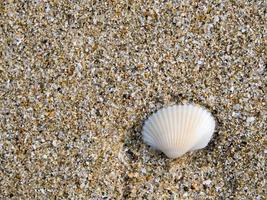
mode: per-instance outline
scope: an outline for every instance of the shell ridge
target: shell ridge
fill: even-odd
[[[184,107],[180,106],[180,113],[179,111],[180,119],[179,127],[178,138],[179,146],[181,146],[181,134],[182,130],[183,118],[182,116],[183,112],[183,108]]]
[[[185,125],[186,121],[185,112],[186,108],[185,110],[186,107],[183,107],[182,118],[183,120],[181,124],[182,124],[182,129],[180,133],[181,139],[180,137],[181,144],[180,145],[183,150],[184,148],[184,137]]]
[[[172,136],[171,121],[171,117],[170,108],[167,108],[166,112],[167,130],[169,134],[168,133],[169,138],[168,136],[168,142],[169,146],[172,146]]]
[[[155,119],[154,123],[157,124],[158,135],[160,143],[161,144],[159,148],[158,149],[162,147],[163,146],[164,146],[162,139],[162,135],[164,131],[163,127],[161,123],[161,119],[160,116],[162,111],[157,111],[159,112],[155,113]]]
[[[201,116],[202,110],[201,108],[197,107],[196,112],[194,116],[194,122],[193,126],[196,127],[199,126],[200,121],[202,120]],[[198,140],[197,138],[191,146],[190,149],[194,147],[198,141]],[[192,129],[193,133],[194,132],[195,137],[198,137],[198,133],[195,131],[197,131],[195,127],[193,131]]]
[[[170,123],[170,127],[171,141],[170,141],[172,146],[173,145],[174,145],[173,141],[174,137],[174,128],[173,117],[174,119],[173,114],[173,110],[171,106],[169,110]]]
[[[173,139],[175,146],[179,146],[177,144],[177,137],[175,137],[177,134],[177,130],[176,132],[177,128],[177,113],[175,112],[176,108],[177,107],[173,106],[174,118],[173,125],[174,123],[174,139]]]
[[[152,142],[159,145],[160,144],[157,139],[153,133],[155,133],[155,132],[151,124],[148,124],[145,128],[144,126],[144,130],[146,131],[146,137],[148,137],[152,139],[154,141]]]
[[[202,122],[199,126],[200,132],[201,133],[196,143],[196,144],[191,148],[195,150],[196,149],[203,148],[207,145],[211,138],[213,132],[210,128],[210,124],[207,122],[213,122],[213,121],[212,117],[211,119],[209,113],[203,109],[204,110],[203,113]]]
[[[202,138],[199,138],[198,142],[194,145],[193,149],[197,149],[206,147],[208,144],[212,136],[212,134],[214,130],[214,120],[212,116],[210,115],[206,115],[204,120],[203,123],[202,127],[199,127],[203,129],[203,133]],[[208,121],[209,122],[211,123],[209,125]],[[206,114],[208,113],[206,110]],[[207,123],[205,123],[206,121]]]
[[[189,112],[188,110],[188,115],[186,116],[187,120],[186,126],[185,126],[187,130],[185,131],[186,137],[192,137],[193,132],[194,133],[192,129],[193,129],[191,125],[193,118],[194,120],[194,115],[193,110],[189,104],[188,107],[187,105]],[[187,148],[191,149],[190,148],[192,147],[189,148],[187,142],[186,144]],[[184,142],[186,141],[184,137]],[[191,135],[190,133],[191,131]]]
[[[163,152],[170,158],[176,158],[184,154],[189,151],[203,148],[207,146],[209,142],[212,137],[216,124],[214,119],[211,113],[207,110],[197,105],[187,104],[183,105],[176,105],[163,108],[158,111],[148,118],[144,125],[142,132],[143,136],[143,140],[150,146]]]
[[[160,124],[157,123],[158,117],[156,112],[153,120],[153,121],[151,120],[150,124],[153,131],[152,131],[151,135],[153,135],[153,136],[161,147],[163,145],[161,139],[162,131],[158,125]]]
[[[147,135],[143,137],[144,141],[150,145],[150,146],[155,142],[152,142],[153,140],[154,139]]]
[[[188,128],[189,130],[189,126],[191,114],[191,110],[189,105],[186,105],[185,110],[185,111],[188,110],[188,111],[185,116],[185,120],[183,134],[182,144],[184,145],[182,145],[186,150],[187,151],[188,151],[188,147],[190,150],[190,146],[189,148],[188,146],[188,143],[186,139],[186,138],[191,137],[193,136],[190,134]]]
[[[169,109],[165,108],[163,113],[162,114],[162,122],[166,121],[165,122],[166,126],[165,125],[166,136],[165,134],[165,139],[163,138],[165,141],[167,147],[168,147],[172,146],[170,144],[170,139],[169,124],[169,119],[168,110]],[[168,149],[164,148],[164,151],[168,151]]]
[[[160,146],[163,146],[164,145],[161,136],[162,138],[163,133],[163,129],[162,131],[158,125],[158,123],[153,123],[154,127],[153,125],[154,129],[155,133],[156,133],[157,141],[159,142]]]
[[[183,118],[182,125],[182,130],[180,134],[181,138],[180,137],[181,144],[182,145],[180,145],[183,150],[184,148],[184,133],[185,129],[186,117],[184,117],[186,113],[185,114],[186,107],[183,107],[182,118]]]
[[[178,112],[177,110],[178,117],[177,122],[176,121],[178,128],[177,127],[177,131],[176,135],[177,133],[176,140],[177,140],[176,145],[179,146],[180,144],[179,135],[181,131],[181,126],[179,122],[181,122],[181,109],[180,111],[181,106],[179,105],[177,108]]]

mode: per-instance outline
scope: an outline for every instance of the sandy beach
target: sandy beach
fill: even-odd
[[[263,200],[266,196],[266,155],[267,111],[266,101],[267,25],[267,3],[263,0],[231,0],[145,1],[123,0],[91,1],[46,1],[37,0],[28,2],[16,1],[1,1],[0,7],[0,199],[82,199],[86,200],[119,199],[177,200],[184,199],[212,199]],[[209,145],[204,149],[188,153],[177,159],[168,159],[163,153],[155,151],[143,142],[141,133],[144,122],[152,113],[166,106],[187,103],[199,104],[209,110],[216,120],[215,133]]]

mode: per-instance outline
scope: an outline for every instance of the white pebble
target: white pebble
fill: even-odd
[[[239,104],[235,104],[233,107],[234,110],[240,110],[241,109],[241,105]]]
[[[235,119],[236,118],[240,117],[241,114],[238,112],[233,112],[232,115]]]
[[[199,65],[203,65],[204,63],[204,61],[202,60],[198,60],[197,63]]]
[[[202,182],[204,183],[202,184],[209,186],[210,185],[212,181],[210,180],[206,180]]]
[[[57,144],[56,140],[54,140],[53,139],[52,144],[55,148],[57,145]]]
[[[254,122],[255,120],[255,118],[253,117],[248,117],[246,121],[248,123]]]

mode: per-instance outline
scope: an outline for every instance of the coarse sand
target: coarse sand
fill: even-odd
[[[170,199],[211,199],[264,200],[266,193],[266,142],[267,122],[266,102],[267,14],[267,2],[263,0],[201,0],[156,1],[112,0],[44,1],[40,0],[24,1],[11,1],[5,0],[0,3],[0,199],[90,199],[94,200],[109,199],[149,199],[153,200]],[[211,142],[205,149],[189,153],[177,159],[168,159],[164,154],[154,151],[142,141],[141,131],[145,120],[153,113],[164,106],[191,103],[200,105],[208,109],[216,119],[216,130]]]

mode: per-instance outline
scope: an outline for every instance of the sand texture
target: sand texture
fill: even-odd
[[[267,23],[267,2],[263,0],[234,0],[138,1],[130,0],[82,1],[34,0],[30,1],[2,0],[0,4],[0,199],[90,199],[94,200],[109,199],[146,199],[150,200],[211,199],[264,200],[266,192],[266,157],[267,107],[266,103]],[[164,154],[155,151],[143,143],[141,133],[144,122],[150,115],[162,107],[182,103],[193,103],[206,107],[216,119],[216,131],[209,145],[204,149],[186,154],[179,159],[168,159]]]

